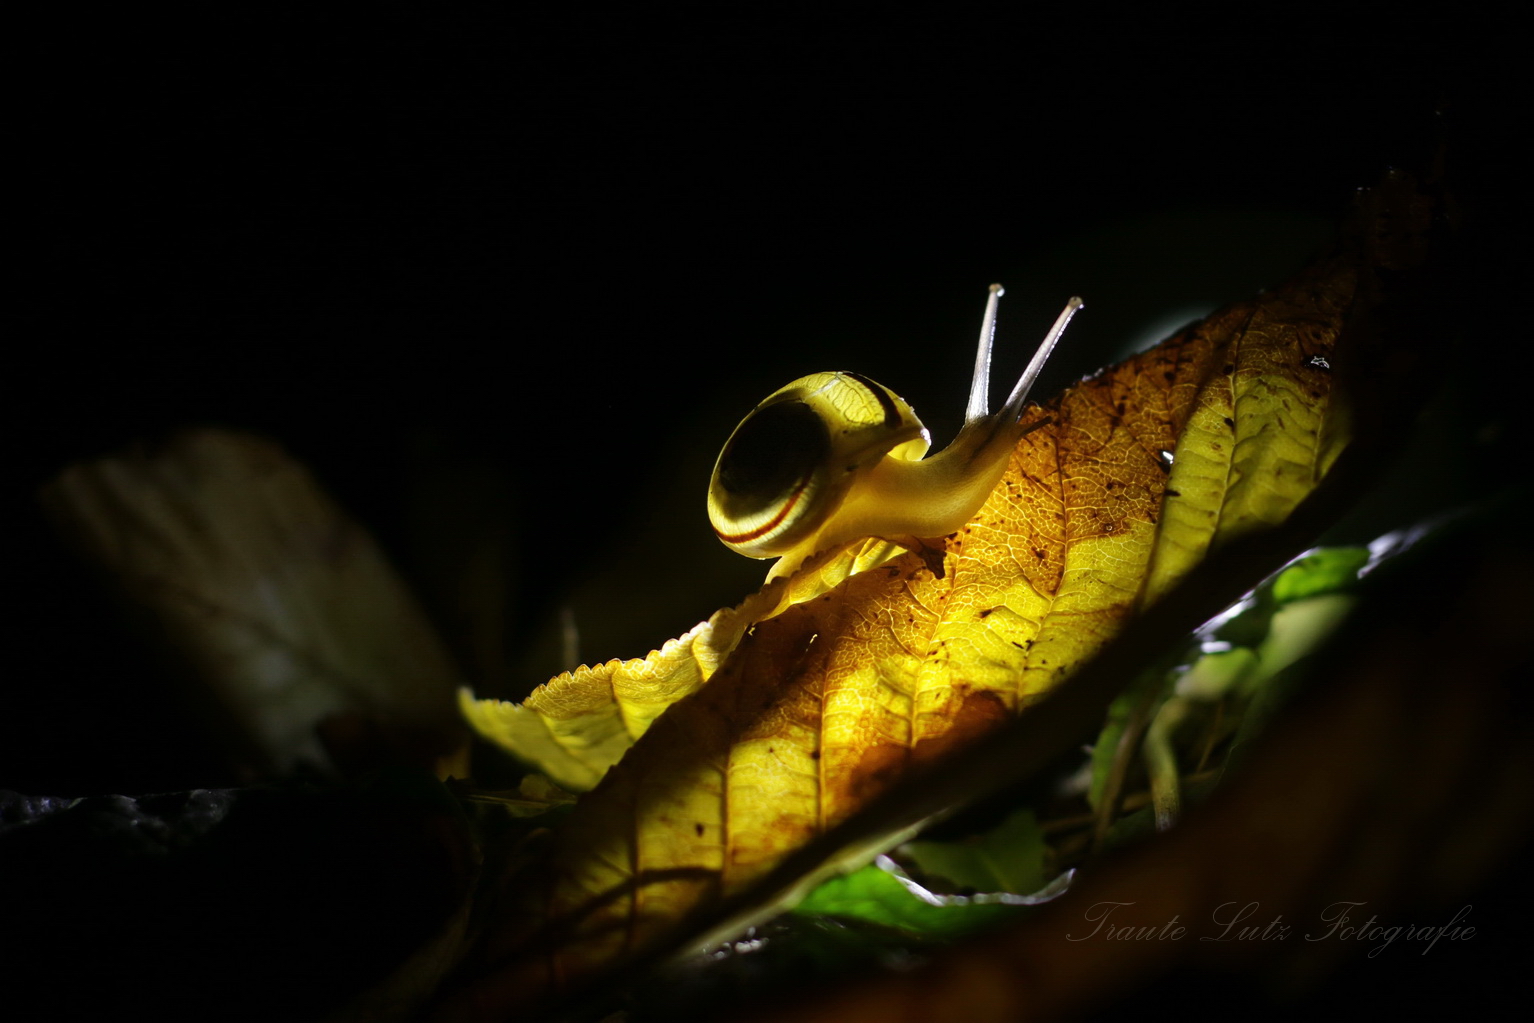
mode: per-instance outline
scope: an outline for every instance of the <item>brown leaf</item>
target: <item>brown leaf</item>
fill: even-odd
[[[902,556],[755,626],[708,684],[667,711],[560,828],[541,874],[523,880],[524,899],[508,912],[484,949],[489,960],[511,963],[482,985],[477,996],[501,1005],[531,997],[653,943],[701,905],[743,890],[796,848],[845,820],[917,766],[996,728],[1081,666],[1137,611],[1159,599],[1210,551],[1285,519],[1323,477],[1347,442],[1347,418],[1333,384],[1338,370],[1357,375],[1336,346],[1360,285],[1360,271],[1387,262],[1376,248],[1338,253],[1258,299],[1231,307],[1151,350],[1079,383],[1028,416],[1048,424],[1024,437],[1001,484],[970,525],[944,539],[945,570],[939,578],[915,555]],[[1408,246],[1423,226],[1421,216],[1403,220],[1394,243]]]
[[[886,562],[898,549],[883,541],[872,540],[847,551],[829,551],[810,559],[792,578],[776,579],[735,608],[726,608],[645,657],[576,668],[539,687],[521,704],[493,699],[476,700],[468,689],[460,690],[460,707],[464,716],[482,737],[497,743],[573,792],[589,791],[666,709],[708,681],[738,644],[746,629],[794,604],[815,598],[853,573]]]
[[[1515,862],[1534,824],[1534,722],[1522,693],[1531,666],[1520,613],[1534,556],[1507,507],[1494,520],[1465,525],[1405,573],[1380,582],[1333,644],[1305,701],[1265,740],[1247,772],[1172,832],[1078,881],[1071,892],[1025,923],[948,949],[917,969],[865,979],[748,1018],[762,1023],[992,1021],[1082,1018],[1118,998],[1126,1006],[1185,985],[1206,989],[1212,979],[1243,978],[1262,996],[1311,994],[1334,971],[1351,966],[1364,976],[1371,1008],[1416,995],[1417,987],[1388,990],[1402,972],[1450,981],[1456,1000],[1468,989],[1459,971],[1486,970],[1502,956],[1509,928],[1487,928],[1488,920],[1518,924],[1517,884],[1473,898],[1492,870]],[[1123,927],[1156,940],[1115,940],[1105,927]],[[1449,605],[1419,597],[1435,588],[1460,595]],[[1405,928],[1447,928],[1459,924],[1437,941]],[[1445,685],[1444,651],[1454,651],[1453,684]],[[1492,550],[1480,543],[1482,532],[1510,539]],[[1332,931],[1341,911],[1359,931]],[[1226,930],[1228,920],[1254,906],[1240,927]],[[1246,926],[1266,940],[1236,940]]]

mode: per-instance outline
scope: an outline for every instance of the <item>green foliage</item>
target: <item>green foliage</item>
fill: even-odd
[[[1236,689],[1242,681],[1258,670],[1260,663],[1257,651],[1243,646],[1224,651],[1219,651],[1203,654],[1192,664],[1177,682],[1177,688],[1180,693],[1195,699],[1212,700]]]
[[[1111,703],[1105,721],[1091,754],[1091,782],[1087,796],[1089,804],[1095,809],[1099,805],[1125,733],[1137,708],[1165,691],[1169,684],[1170,676],[1164,667],[1158,666],[1139,675],[1135,681]]]
[[[1351,588],[1357,580],[1359,571],[1368,563],[1370,556],[1369,549],[1360,547],[1338,547],[1320,549],[1306,555],[1284,569],[1271,583],[1272,595],[1280,606],[1302,599],[1332,593]]]
[[[934,895],[908,877],[890,860],[881,856],[878,862],[821,884],[791,912],[803,916],[824,916],[876,925],[898,931],[917,939],[948,940],[1015,917],[1021,907],[992,899]]]
[[[1314,651],[1346,617],[1355,602],[1351,592],[1371,556],[1367,547],[1341,547],[1313,550],[1258,587],[1228,613],[1190,638],[1170,664],[1148,669],[1111,706],[1092,753],[1092,770],[1088,801],[1095,810],[1100,804],[1126,731],[1138,710],[1149,727],[1142,741],[1152,788],[1169,824],[1179,800],[1182,779],[1218,741],[1242,743],[1256,736],[1277,708],[1285,702],[1293,680],[1304,676],[1295,666]],[[1142,821],[1125,818],[1115,825],[1114,843],[1143,830]],[[1208,709],[1220,704],[1220,714],[1212,719]],[[1193,763],[1179,763],[1179,751]]]
[[[1045,871],[1046,846],[1043,833],[1030,809],[1022,809],[1011,814],[998,826],[988,833],[969,840],[953,842],[913,841],[901,847],[900,856],[913,864],[929,882],[946,881],[950,890],[990,893],[1004,892],[1023,896],[1039,891],[1048,881]]]

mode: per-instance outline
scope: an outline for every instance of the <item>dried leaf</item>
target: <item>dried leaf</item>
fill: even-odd
[[[1221,366],[1204,382],[1178,442],[1167,488],[1168,496],[1145,588],[1147,600],[1159,597],[1214,545],[1262,527],[1277,525],[1326,472],[1347,442],[1346,405],[1330,401],[1332,348],[1355,291],[1357,274],[1350,266],[1307,272],[1277,292],[1211,317],[1201,329],[1232,339]]]
[[[808,1023],[1051,1020],[1103,1018],[1188,986],[1225,993],[1234,1005],[1259,1004],[1274,991],[1286,992],[1286,1014],[1334,1010],[1355,992],[1379,1005],[1381,969],[1396,969],[1408,999],[1422,996],[1414,980],[1438,962],[1431,991],[1462,998],[1468,974],[1492,981],[1503,968],[1487,934],[1510,933],[1528,899],[1519,896],[1534,809],[1534,723],[1525,694],[1531,665],[1525,634],[1527,580],[1534,569],[1534,551],[1521,535],[1528,495],[1524,487],[1513,500],[1416,550],[1367,583],[1359,615],[1333,639],[1304,702],[1294,707],[1221,796],[1198,808],[1174,831],[1100,866],[1031,920],[945,950],[912,969],[850,979],[839,991],[796,992],[785,1004],[730,1014],[762,1023]],[[1114,940],[1122,935],[1167,934],[1170,926],[1183,926],[1182,940]],[[1454,649],[1456,674],[1446,678],[1441,651]],[[1455,593],[1454,601],[1423,600],[1426,591]],[[1227,929],[1234,910],[1245,916]]]
[[[521,704],[492,699],[476,700],[467,688],[458,692],[462,714],[479,734],[511,752],[571,791],[589,791],[668,707],[706,682],[739,642],[744,630],[792,605],[816,597],[854,573],[889,560],[900,550],[884,541],[870,540],[850,550],[825,552],[809,561],[794,577],[775,580],[735,608],[724,609],[642,659],[615,660],[593,667],[583,665],[540,686]]]
[[[305,468],[269,441],[251,435],[208,429],[181,434],[153,454],[137,451],[70,466],[44,490],[44,502],[58,526],[115,579],[129,602],[147,613],[194,681],[211,692],[243,764],[258,773],[284,773],[301,763],[325,767],[331,763],[315,729],[340,722],[377,737],[408,761],[450,757],[462,742],[452,697],[458,683],[456,671],[415,601],[368,534],[322,491]]]
[[[1356,254],[1320,263],[1277,290],[1225,310],[1153,349],[1081,382],[1027,416],[1041,427],[1024,436],[1000,485],[970,525],[942,540],[943,573],[915,554],[902,555],[753,626],[711,680],[663,715],[559,828],[542,871],[522,879],[523,899],[491,936],[486,954],[511,964],[486,981],[483,997],[505,1004],[532,996],[649,945],[706,902],[741,891],[793,850],[844,820],[889,787],[906,771],[988,732],[1046,693],[1103,646],[1133,613],[1160,598],[1212,549],[1283,520],[1320,481],[1346,444],[1348,415],[1333,386],[1334,349],[1361,279]]]

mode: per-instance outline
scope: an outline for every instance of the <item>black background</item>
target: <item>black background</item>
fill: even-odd
[[[7,584],[15,596],[0,725],[0,787],[61,794],[186,788],[231,780],[109,603],[55,541],[33,507],[36,488],[68,461],[209,422],[276,437],[372,527],[455,640],[452,603],[439,595],[443,536],[501,523],[506,541],[505,667],[481,689],[524,690],[561,666],[549,652],[557,608],[573,607],[586,660],[638,655],[752,588],[766,566],[732,556],[710,537],[701,501],[711,462],[732,426],[758,399],[799,374],[853,368],[892,386],[922,413],[940,446],[957,430],[986,284],[1005,282],[996,375],[1015,372],[1067,296],[1088,300],[1038,391],[1044,395],[1205,311],[1279,282],[1324,244],[1353,193],[1391,166],[1420,167],[1441,142],[1478,239],[1477,295],[1494,295],[1513,278],[1499,251],[1514,137],[1527,131],[1513,88],[1516,37],[1498,8],[1410,22],[1399,16],[1254,12],[1237,22],[1091,11],[1018,17],[599,13],[560,17],[473,13],[433,19],[388,8],[363,17],[264,14],[39,25],[23,34],[23,89],[14,98],[25,284],[11,341]]]

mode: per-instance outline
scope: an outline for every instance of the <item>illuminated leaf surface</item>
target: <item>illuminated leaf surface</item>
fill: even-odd
[[[1248,992],[1253,1005],[1303,969],[1320,996],[1304,1004],[1324,1013],[1355,987],[1377,1006],[1380,972],[1392,961],[1410,999],[1426,998],[1418,981],[1457,936],[1457,957],[1444,968],[1444,1006],[1463,1000],[1465,976],[1490,956],[1489,983],[1507,971],[1486,918],[1522,879],[1534,789],[1534,747],[1524,693],[1530,658],[1518,626],[1524,606],[1516,601],[1534,567],[1529,545],[1521,539],[1488,548],[1482,535],[1517,535],[1527,502],[1520,499],[1418,549],[1363,583],[1359,614],[1333,640],[1306,695],[1228,788],[1178,828],[1081,876],[1071,893],[1015,926],[945,949],[913,969],[857,978],[832,995],[821,989],[745,1018],[763,1022],[925,1021],[960,1018],[968,1020],[1071,1019],[1133,1009],[1182,985],[1218,978],[1222,991]],[[1340,905],[1364,909],[1380,923],[1369,943],[1362,925],[1345,946],[1328,928]],[[1253,906],[1251,936],[1275,920],[1291,928],[1273,940],[1232,940],[1230,909]],[[1116,905],[1107,921],[1127,933],[1165,934],[1169,921],[1187,927],[1183,940],[1116,940],[1095,929],[1102,908]],[[1437,586],[1463,596],[1446,605],[1419,598]],[[1447,677],[1438,651],[1453,648],[1461,674]],[[1522,904],[1495,920],[1515,933]],[[1341,968],[1348,983],[1339,987],[1322,980]]]
[[[1369,561],[1369,549],[1358,547],[1340,547],[1315,551],[1284,570],[1273,582],[1273,598],[1281,604],[1334,592],[1347,588],[1355,583],[1359,572]]]
[[[542,685],[522,703],[475,698],[469,690],[459,690],[459,704],[466,719],[480,733],[574,792],[589,791],[664,710],[706,682],[738,643],[745,629],[793,604],[814,598],[857,572],[889,560],[899,549],[883,541],[871,540],[846,551],[830,551],[812,559],[791,578],[776,580],[735,608],[724,609],[646,657],[577,668]]]
[[[1042,426],[1023,437],[1000,484],[969,526],[943,539],[941,576],[916,554],[903,554],[748,627],[713,676],[659,717],[559,828],[543,866],[527,876],[489,944],[488,954],[510,964],[486,982],[494,997],[513,1002],[584,974],[663,935],[701,903],[741,890],[791,851],[851,815],[905,772],[985,733],[1045,694],[1104,645],[1136,610],[1160,598],[1212,549],[1282,520],[1310,493],[1346,445],[1348,416],[1333,389],[1336,345],[1359,284],[1358,264],[1349,256],[1320,264],[1260,298],[1228,308],[1154,348],[1081,382],[1025,416]]]

